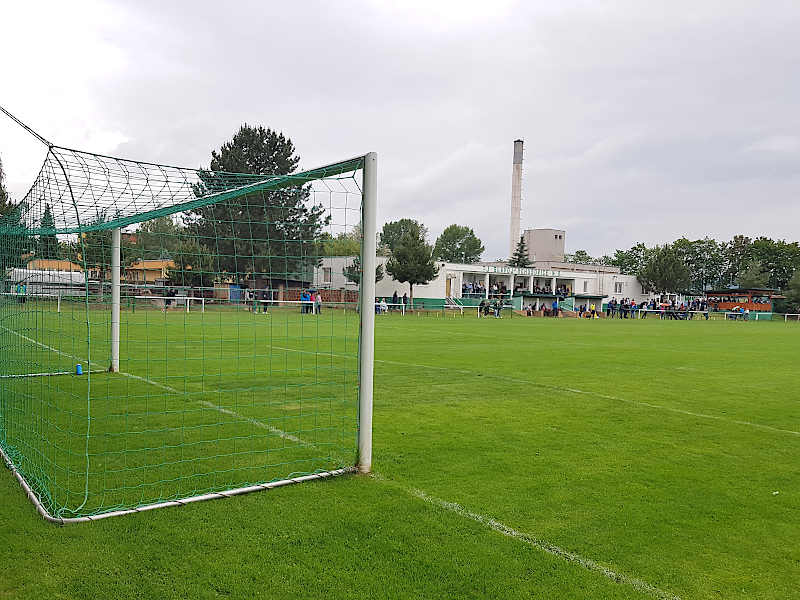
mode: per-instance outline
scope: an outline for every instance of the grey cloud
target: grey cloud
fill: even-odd
[[[760,5],[738,0],[676,1],[662,4],[630,0],[521,2],[488,16],[447,19],[446,9],[426,10],[424,2],[399,8],[367,1],[268,3],[169,2],[121,0],[107,3],[122,15],[103,32],[103,41],[121,56],[119,69],[86,80],[98,125],[128,139],[115,150],[126,157],[191,167],[208,164],[211,151],[230,138],[243,122],[273,127],[291,136],[306,168],[370,151],[379,152],[380,220],[412,218],[426,223],[433,239],[452,222],[473,227],[486,246],[488,259],[507,255],[512,141],[525,137],[522,226],[567,228],[568,251],[580,248],[602,255],[641,241],[651,245],[685,236],[725,239],[736,233],[796,239],[797,202],[800,78],[798,74],[800,3],[782,0]],[[756,198],[760,211],[749,210]]]

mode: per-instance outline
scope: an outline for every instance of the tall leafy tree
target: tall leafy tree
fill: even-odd
[[[184,232],[182,228],[175,222],[171,216],[162,216],[142,223],[134,235],[135,241],[129,247],[127,254],[133,259],[156,259],[170,257],[179,250]]]
[[[515,267],[526,268],[531,266],[531,261],[529,257],[529,252],[523,236],[521,236],[516,249],[514,253],[508,262],[508,266]]]
[[[572,254],[565,254],[564,259],[565,262],[579,264],[600,264],[601,259],[597,259],[590,256],[587,251],[583,250],[578,250]]]
[[[729,284],[734,284],[738,279],[739,275],[749,264],[753,257],[751,250],[752,241],[748,237],[741,235],[737,235],[729,242],[723,244],[723,252],[725,259],[724,283]]]
[[[648,261],[651,250],[646,247],[643,243],[639,242],[630,249],[626,251],[616,250],[613,257],[609,260],[610,265],[619,267],[622,274],[635,275],[642,270]]]
[[[81,234],[81,239],[75,244],[75,251],[79,258],[79,262],[90,277],[93,272],[99,283],[99,300],[103,298],[105,280],[112,263],[112,233],[110,229],[88,231]],[[105,223],[108,219],[105,213],[100,213],[88,226]]]
[[[427,228],[416,221],[411,219],[403,219],[393,222],[389,222],[384,225],[379,237],[379,244],[383,252],[391,256],[405,233],[410,233],[412,237],[417,237],[426,242],[428,232]]]
[[[682,237],[674,242],[672,246],[690,270],[690,290],[699,291],[720,285],[724,280],[725,259],[722,246],[712,239],[707,237],[692,241]]]
[[[226,273],[238,280],[263,277],[280,273],[279,278],[303,278],[319,260],[319,246],[316,241],[321,237],[322,226],[328,222],[322,206],[310,204],[308,187],[294,187],[268,192],[255,192],[216,204],[194,209],[190,218],[190,229],[200,243],[213,253],[217,271]],[[242,181],[226,173],[240,173],[254,175],[288,175],[295,171],[300,160],[290,139],[281,133],[260,126],[254,127],[244,124],[230,142],[224,143],[219,152],[213,151],[210,169],[197,172],[202,182],[194,188],[197,195],[203,195],[241,185]]]
[[[360,227],[356,227],[353,232],[341,232],[335,238],[326,232],[321,235],[318,246],[320,246],[319,254],[325,256],[333,257],[352,256],[360,256],[362,245]]]
[[[402,283],[409,282],[411,305],[413,308],[413,286],[427,283],[433,280],[438,274],[438,268],[434,261],[433,252],[433,247],[426,242],[420,230],[416,230],[416,234],[412,231],[406,231],[394,246],[393,252],[386,266],[387,272],[396,280]]]
[[[637,279],[648,292],[683,293],[687,291],[691,279],[689,270],[676,250],[668,244],[653,248],[644,266],[637,274]]]
[[[480,240],[469,227],[454,224],[447,227],[437,239],[434,248],[434,256],[439,259],[450,262],[471,263],[478,261],[485,249]]]
[[[28,210],[24,201],[12,206],[8,213],[0,221],[0,278],[4,278],[8,269],[23,267],[35,250],[38,242],[35,236],[23,221],[23,214]]]
[[[768,286],[770,278],[770,274],[762,268],[760,261],[756,260],[751,260],[747,267],[739,273],[737,280],[738,286],[743,289],[760,288],[764,288]]]
[[[765,237],[760,237],[753,240],[750,250],[751,259],[758,261],[762,269],[769,277],[766,285],[773,288],[782,289],[787,285],[796,269],[800,268],[800,245],[796,242],[788,243],[784,241],[774,241]]]
[[[783,303],[783,307],[786,312],[796,314],[800,313],[800,270],[797,270],[787,283],[784,293],[786,299]]]
[[[189,287],[209,288],[213,286],[216,275],[214,268],[214,260],[207,248],[199,244],[196,240],[188,239],[180,242],[172,254],[173,267],[168,270],[168,276],[174,285]]]

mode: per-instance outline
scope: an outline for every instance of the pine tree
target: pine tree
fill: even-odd
[[[194,210],[189,230],[198,236],[198,242],[212,251],[216,271],[227,273],[240,280],[263,273],[281,273],[280,278],[294,278],[310,272],[312,265],[318,263],[320,253],[316,240],[320,238],[322,226],[328,222],[322,207],[307,204],[310,194],[308,187],[296,187],[267,192],[258,192]],[[288,175],[295,171],[300,160],[290,139],[268,128],[251,126],[244,124],[230,142],[224,143],[219,152],[213,151],[210,169],[197,171],[202,182],[195,187],[195,194],[201,196],[241,185],[241,181],[230,173],[258,175]]]
[[[526,268],[531,266],[531,262],[528,256],[528,249],[523,236],[521,236],[515,252],[507,264],[512,267]]]
[[[55,234],[56,228],[50,204],[46,203],[45,210],[40,222],[40,233],[38,239],[38,249],[37,256],[42,259],[53,260],[59,258],[59,242]]]
[[[433,257],[433,248],[427,243],[419,230],[415,233],[410,230],[404,233],[395,246],[391,257],[387,263],[386,270],[394,279],[402,283],[408,282],[410,289],[410,301],[413,308],[413,285],[420,284],[425,284],[433,280],[439,272]]]

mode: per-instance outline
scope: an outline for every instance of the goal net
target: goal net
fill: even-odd
[[[371,445],[372,340],[374,283],[369,276],[353,284],[324,265],[348,265],[334,256],[358,256],[365,269],[374,267],[374,153],[309,171],[280,176],[249,175],[148,164],[50,146],[43,167],[25,199],[0,222],[0,453],[44,516],[63,523],[266,488],[297,480],[369,469]]]

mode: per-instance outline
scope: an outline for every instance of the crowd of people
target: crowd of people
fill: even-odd
[[[409,307],[409,296],[405,292],[401,298],[396,290],[392,297],[391,305],[387,302],[387,298],[375,298],[375,315],[388,314],[389,310],[402,310],[404,313]]]
[[[620,302],[613,298],[606,305],[606,316],[610,318],[617,317],[621,319],[636,318],[637,314],[641,318],[646,318],[649,313],[658,313],[660,319],[691,320],[695,314],[701,313],[708,320],[708,302],[704,299],[696,299],[678,304],[674,299],[669,303],[661,303],[654,299],[637,304],[633,299],[623,298]]]
[[[568,287],[565,285],[556,286],[555,289],[548,285],[546,286],[542,286],[534,285],[533,293],[538,293],[555,295],[560,296],[567,296],[571,293]]]
[[[480,282],[467,282],[462,284],[462,298],[482,298],[486,297],[486,287]],[[533,294],[544,294],[562,296],[566,297],[572,293],[567,285],[560,285],[553,288],[548,285],[543,286],[535,285],[533,289]],[[509,290],[504,282],[498,283],[495,282],[489,286],[488,293],[489,298],[507,297],[509,294]],[[515,291],[521,292],[528,291],[524,284],[518,283],[515,288]]]
[[[495,318],[502,318],[503,301],[499,299],[488,301],[482,300],[478,308],[477,315],[478,318],[488,318],[491,312]]]
[[[536,301],[522,308],[526,311],[526,316],[534,316],[535,311],[541,312],[544,317],[557,317],[563,312],[558,303],[558,299],[549,304],[542,302],[537,306]]]
[[[462,297],[466,298],[475,297],[485,297],[485,288],[482,282],[468,282],[462,284]]]
[[[301,313],[306,314],[321,314],[322,302],[321,293],[316,290],[303,290],[301,294]]]

